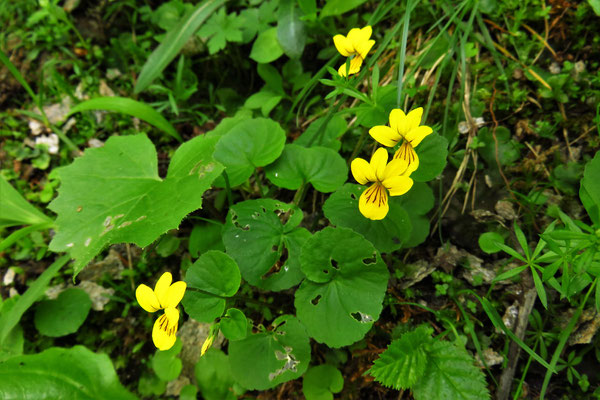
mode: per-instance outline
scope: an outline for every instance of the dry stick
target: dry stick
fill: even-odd
[[[496,400],[507,400],[511,392],[512,383],[515,373],[521,349],[519,345],[514,341],[512,341],[509,348],[508,357],[508,364],[502,373],[496,393]],[[532,277],[528,274],[524,276],[524,283],[528,288],[523,297],[523,301],[519,310],[517,325],[515,331],[515,335],[521,340],[523,340],[528,324],[528,320],[537,296],[537,292],[532,286]]]
[[[566,128],[563,123],[563,135],[568,150],[569,156],[569,160],[571,161],[575,161],[570,144],[568,136],[568,132]],[[558,103],[561,114],[565,123],[567,122],[567,118],[564,107],[563,103],[558,102],[560,103]]]
[[[126,249],[128,262],[128,266],[133,272],[132,257],[131,253],[130,244],[129,243],[126,243]],[[132,290],[133,291],[135,292],[135,286],[133,278],[133,274],[129,276]]]

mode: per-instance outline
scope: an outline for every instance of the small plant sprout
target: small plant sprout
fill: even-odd
[[[338,68],[339,75],[345,77],[359,72],[364,60],[375,43],[375,41],[370,39],[372,32],[372,26],[367,26],[361,29],[357,28],[351,29],[346,37],[340,34],[333,36],[334,43],[336,48],[341,55],[345,57],[353,57],[350,61],[350,65],[348,69],[345,63]]]
[[[419,165],[419,157],[413,148],[417,147],[424,138],[433,132],[431,127],[424,125],[420,125],[424,108],[420,107],[406,114],[400,109],[394,109],[390,112],[389,119],[390,126],[376,126],[370,129],[369,133],[376,141],[385,146],[389,147],[393,147],[402,140],[404,141],[394,155],[394,159],[401,158],[408,162],[408,168],[409,174],[415,171]]]
[[[359,211],[366,217],[373,220],[380,220],[386,217],[389,210],[388,199],[388,190],[390,196],[397,196],[405,194],[413,186],[413,180],[409,177],[408,162],[401,158],[392,160],[389,164],[387,161],[388,157],[387,150],[383,148],[379,148],[372,156],[370,162],[358,157],[352,161],[351,166],[352,173],[357,182],[363,185],[373,181],[373,184],[361,194],[359,201]]]
[[[159,279],[156,284],[154,290],[144,284],[139,285],[136,290],[136,298],[141,307],[145,310],[151,313],[155,312],[159,310],[164,310],[164,314],[157,319],[154,325],[152,333],[153,342],[158,349],[163,351],[171,348],[174,344],[176,340],[176,333],[178,328],[179,314],[177,306],[182,299],[184,295],[187,285],[184,281],[178,281],[172,284],[172,276],[170,272],[165,272]]]

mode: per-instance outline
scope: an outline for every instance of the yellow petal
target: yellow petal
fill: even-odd
[[[376,178],[381,181],[383,177],[388,158],[388,151],[384,148],[378,148],[372,156],[370,162],[371,169],[374,171]]]
[[[360,44],[357,50],[358,55],[362,58],[365,59],[373,46],[376,42],[373,40],[369,40],[365,42]]]
[[[186,282],[182,281],[177,281],[170,286],[167,291],[165,298],[165,302],[164,306],[165,308],[172,307],[176,307],[182,299],[186,290],[187,286]]]
[[[412,146],[408,142],[404,142],[396,152],[394,155],[394,158],[404,159],[408,164],[407,170],[404,173],[404,175],[408,176],[418,168],[419,164],[419,159],[417,154]]]
[[[170,349],[175,343],[176,339],[176,334],[178,326],[178,312],[176,309],[177,315],[177,320],[174,321],[174,323],[168,318],[166,312],[157,319],[154,324],[152,333],[152,337],[154,344],[158,349],[162,351]]]
[[[400,141],[401,137],[395,130],[389,127],[380,125],[372,128],[369,131],[370,136],[378,142],[383,145],[389,147],[393,147]]]
[[[154,291],[162,307],[160,308],[165,308],[166,296],[168,289],[171,284],[172,280],[172,276],[170,272],[165,272],[159,279],[156,284]]]
[[[141,307],[148,312],[154,312],[162,308],[161,307],[160,303],[155,293],[151,288],[144,284],[142,284],[137,287],[136,292],[136,298]]]
[[[409,191],[413,185],[413,179],[407,176],[397,176],[386,179],[383,184],[389,191],[389,196],[397,196],[402,195]]]
[[[416,128],[420,125],[423,112],[423,108],[419,107],[411,111],[407,114],[407,133]]]
[[[365,160],[361,158],[357,158],[352,161],[351,166],[351,171],[353,176],[357,182],[364,185],[369,182],[375,182],[376,180],[374,171],[369,163]]]
[[[406,135],[406,140],[411,144],[413,148],[417,146],[427,136],[433,132],[432,128],[428,126],[423,125],[413,129]]]
[[[401,158],[395,158],[387,164],[383,174],[383,178],[382,182],[384,182],[389,178],[399,176],[404,174],[408,167],[408,162]]]
[[[347,57],[353,54],[354,49],[353,48],[350,42],[345,36],[341,35],[338,34],[333,37],[335,47],[342,56]]]
[[[381,220],[386,216],[389,210],[388,199],[385,187],[379,183],[375,183],[362,193],[359,202],[359,210],[363,216],[372,220]]]
[[[372,27],[368,25],[361,29],[360,28],[360,33],[361,41],[368,41],[370,38],[372,34]]]
[[[406,117],[405,113],[400,109],[394,109],[390,112],[389,119],[390,123],[390,127],[395,131],[396,131],[399,136],[403,137],[405,133]]]
[[[362,64],[363,60],[360,56],[356,56],[350,60],[350,65],[348,71],[348,75],[351,75],[358,73]],[[339,75],[344,77],[347,76],[346,74],[347,70],[346,64],[345,63],[339,67],[338,72]]]
[[[361,40],[363,36],[361,33],[361,29],[359,28],[354,28],[349,31],[349,32],[347,36],[348,41],[349,41],[354,49],[356,49],[356,45],[360,44]]]

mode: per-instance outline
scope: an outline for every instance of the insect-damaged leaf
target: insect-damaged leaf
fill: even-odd
[[[310,234],[306,229],[297,227],[302,220],[302,211],[295,206],[270,199],[258,199],[245,201],[234,205],[229,211],[223,233],[223,241],[228,253],[237,261],[243,278],[253,285],[270,290],[283,290],[298,284],[303,277],[300,267],[299,260],[300,249]]]
[[[234,379],[247,389],[265,390],[276,386],[281,383],[300,377],[306,370],[310,361],[311,355],[309,340],[304,328],[296,318],[290,315],[285,315],[276,319],[273,323],[273,330],[251,335],[242,340],[229,342],[229,357]]]
[[[169,229],[175,229],[187,214],[201,207],[203,194],[223,169],[222,165],[215,161],[212,156],[217,139],[198,136],[179,147],[171,161],[165,180],[159,177],[156,151],[151,141],[144,135],[111,137],[102,148],[89,149],[71,164],[58,170],[61,181],[58,198],[48,206],[59,215],[56,221],[57,232],[50,245],[52,251],[68,251],[75,260],[74,269],[75,275],[107,245],[114,243],[129,242],[145,247]]]
[[[331,347],[340,347],[352,344],[364,337],[380,314],[389,276],[386,266],[374,246],[360,235],[346,228],[334,228],[328,227],[312,236],[303,246],[300,260],[302,270],[307,277],[300,286],[295,295],[295,304],[298,318],[305,325],[310,336],[319,342],[324,343]]]

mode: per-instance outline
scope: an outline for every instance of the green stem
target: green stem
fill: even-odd
[[[296,206],[300,207],[300,204],[302,201],[303,200],[306,189],[306,183],[303,182],[299,189],[296,192],[294,196],[293,202]]]
[[[263,191],[263,187],[260,180],[260,179],[257,168],[254,171],[254,176],[256,184],[257,185],[260,196],[262,198],[264,194]]]

